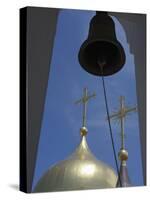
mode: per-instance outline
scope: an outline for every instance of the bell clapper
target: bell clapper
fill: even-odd
[[[98,65],[100,68],[102,76],[103,76],[103,69],[106,64],[106,63],[105,59],[98,59],[97,61]]]

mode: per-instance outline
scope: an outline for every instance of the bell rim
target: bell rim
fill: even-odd
[[[90,39],[90,41],[89,43],[89,39],[85,40],[82,44],[79,51],[78,56],[79,63],[82,67],[86,71],[91,74],[97,76],[102,76],[102,73],[100,72],[98,72],[96,73],[91,70],[87,70],[89,69],[86,67],[85,67],[83,59],[81,55],[82,55],[83,51],[87,46],[88,45],[91,43],[95,42],[99,41],[98,42],[102,41],[104,42],[108,42],[114,44],[115,46],[119,48],[119,52],[122,62],[122,64],[118,67],[116,71],[112,73],[107,73],[103,74],[103,76],[109,76],[114,74],[120,71],[123,67],[125,63],[126,59],[126,55],[123,47],[119,41],[117,39],[115,42],[111,40],[107,39],[103,39],[103,38],[101,39]],[[120,53],[121,52],[123,53]]]

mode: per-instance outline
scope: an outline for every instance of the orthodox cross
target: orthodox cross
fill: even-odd
[[[134,107],[130,108],[132,107],[127,107],[124,105],[125,99],[125,97],[124,96],[120,96],[120,108],[118,112],[116,112],[111,115],[110,116],[109,118],[111,119],[120,120],[121,130],[121,148],[124,149],[124,145],[125,147],[124,142],[125,135],[124,130],[124,120],[127,114],[129,114],[131,112],[135,112],[137,111],[137,107]]]
[[[86,121],[87,107],[87,103],[89,100],[90,99],[96,96],[96,94],[94,93],[90,95],[88,95],[88,91],[86,87],[85,89],[84,87],[83,94],[82,98],[76,101],[75,104],[77,104],[82,103],[83,105],[83,113],[82,126],[85,127],[86,125]]]

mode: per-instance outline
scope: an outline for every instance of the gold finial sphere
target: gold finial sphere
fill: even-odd
[[[119,153],[118,154],[119,159],[122,161],[126,161],[128,158],[128,152],[124,149],[120,149]]]
[[[83,136],[87,135],[88,129],[87,128],[83,126],[83,127],[80,128],[80,132],[81,136]]]

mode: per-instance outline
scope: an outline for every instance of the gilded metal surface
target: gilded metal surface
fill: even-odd
[[[81,127],[80,129],[80,133],[82,137],[83,136],[87,135],[88,131],[89,130],[85,127]]]
[[[83,105],[83,116],[82,123],[82,127],[86,127],[86,120],[87,106],[88,101],[92,98],[96,96],[96,95],[94,92],[92,95],[88,95],[88,89],[86,88],[84,88],[83,93],[83,97],[74,103],[77,104],[82,103]]]
[[[135,112],[137,111],[137,107],[131,107],[133,108],[127,107],[124,105],[125,98],[124,96],[120,96],[120,107],[118,111],[112,114],[109,118],[112,119],[118,120],[120,121],[121,129],[121,149],[124,149],[125,147],[124,141],[125,137],[124,128],[124,120],[126,116],[127,115],[131,112]]]
[[[94,189],[101,188],[112,188],[116,186],[117,181],[117,177],[113,169],[102,162],[96,159],[94,155],[91,152],[87,144],[85,135],[81,138],[81,142],[77,148],[68,159],[62,161],[50,168],[39,181],[34,191],[35,192],[61,191],[68,190]]]
[[[128,152],[125,148],[125,141],[124,124],[124,120],[127,115],[131,112],[135,112],[137,111],[137,107],[129,107],[125,106],[125,98],[124,96],[120,96],[120,107],[118,111],[112,114],[109,118],[112,119],[118,120],[120,121],[121,129],[121,148],[118,154],[119,160],[121,161],[120,170],[120,180],[118,179],[116,187],[127,187],[131,186],[130,177],[129,179],[128,173],[127,166],[126,162],[128,158]],[[120,181],[121,179],[121,184],[120,186]]]
[[[126,161],[128,158],[128,154],[127,150],[123,149],[120,149],[118,156],[120,161]]]

